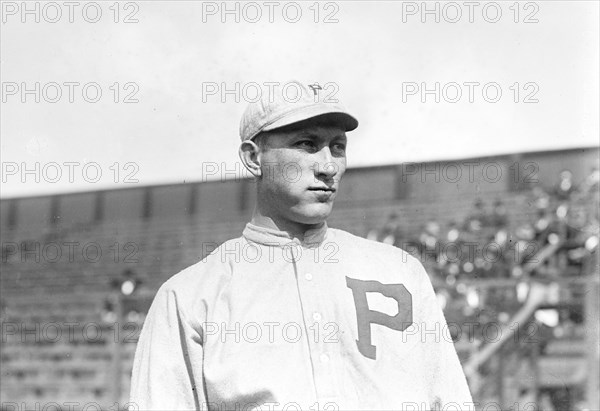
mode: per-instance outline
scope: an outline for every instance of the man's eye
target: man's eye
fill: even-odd
[[[337,151],[345,151],[346,147],[346,145],[342,143],[337,143],[333,145],[333,148]]]
[[[305,148],[314,148],[315,145],[314,144],[311,140],[301,140],[296,143],[297,146]]]

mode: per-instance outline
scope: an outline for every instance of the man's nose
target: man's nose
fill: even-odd
[[[324,148],[320,150],[317,154],[317,160],[315,166],[315,175],[319,177],[326,178],[333,178],[338,172],[338,165],[334,161],[329,147],[325,146]]]

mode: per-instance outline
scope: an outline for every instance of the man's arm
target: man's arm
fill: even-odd
[[[186,315],[176,292],[165,285],[159,289],[146,318],[137,347],[133,366],[130,397],[130,402],[140,410],[195,410],[205,407],[206,401],[204,393],[202,368],[203,358],[202,336],[198,325],[192,325]]]
[[[440,409],[446,409],[475,410],[470,392],[462,367],[460,363],[442,310],[438,302],[431,282],[422,264],[415,259],[422,280],[421,293],[422,299],[419,303],[422,314],[421,318],[425,321],[424,325],[418,324],[427,330],[436,330],[431,334],[424,331],[422,338],[426,345],[428,367],[432,374],[432,385],[430,391],[432,406],[438,401]]]

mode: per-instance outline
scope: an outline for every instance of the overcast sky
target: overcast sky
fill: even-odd
[[[222,15],[221,2],[156,1],[122,3],[111,9],[112,2],[82,2],[71,10],[61,2],[50,8],[30,1],[31,14],[24,14],[20,2],[3,2],[1,33],[2,116],[1,121],[2,198],[203,180],[216,177],[206,171],[240,169],[237,156],[239,119],[245,107],[243,89],[251,99],[249,83],[284,82],[290,79],[327,86],[361,122],[358,130],[349,133],[348,166],[354,167],[598,145],[599,6],[593,1],[481,2],[471,8],[463,3],[427,3],[432,13],[423,15],[420,2],[273,2],[272,8],[263,1],[251,4],[228,2],[231,13]],[[421,96],[422,87],[433,90],[439,82],[439,103],[434,92]],[[98,88],[103,94],[95,103],[84,100],[83,86],[89,83],[84,97],[93,101]],[[234,91],[237,82],[240,92],[220,95],[223,87]],[[74,102],[68,101],[71,86]],[[102,13],[97,19],[97,3]]]

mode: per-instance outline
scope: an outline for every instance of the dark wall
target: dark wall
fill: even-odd
[[[418,163],[350,169],[344,177],[336,205],[342,208],[361,206],[364,201],[370,204],[396,200],[441,201],[471,197],[500,197],[503,193],[520,190],[536,185],[549,188],[556,183],[559,173],[566,169],[573,173],[575,181],[579,181],[598,165],[599,148],[583,148],[561,151],[530,153],[449,161]],[[235,181],[195,183],[114,190],[98,192],[4,200],[0,201],[2,229],[38,232],[42,229],[58,225],[64,227],[75,225],[126,220],[165,220],[187,216],[204,220],[228,219],[234,216],[250,216],[255,199],[254,183],[249,180]]]

